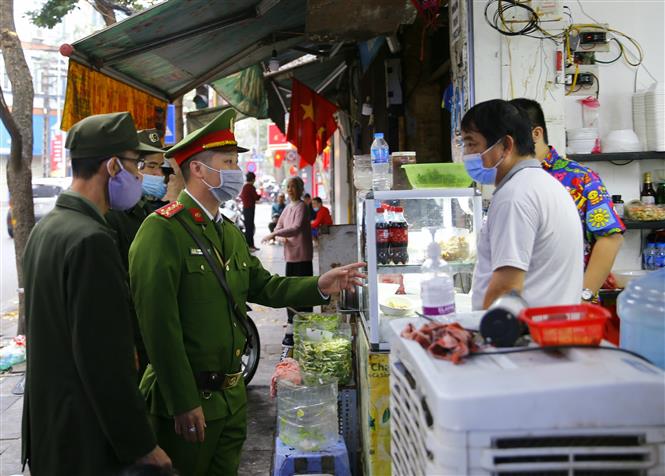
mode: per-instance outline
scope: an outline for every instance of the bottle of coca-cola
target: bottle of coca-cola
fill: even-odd
[[[390,261],[390,254],[389,250],[390,246],[390,234],[389,225],[385,217],[385,212],[384,208],[376,208],[376,237],[377,259],[378,264],[388,264]]]
[[[390,251],[390,260],[395,264],[407,264],[409,259],[408,254],[408,224],[405,220],[402,207],[392,207],[393,211],[392,217],[389,223]]]

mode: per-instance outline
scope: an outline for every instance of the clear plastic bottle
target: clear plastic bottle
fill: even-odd
[[[441,258],[441,250],[439,245],[434,239],[434,230],[432,230],[432,242],[428,245],[427,252],[427,258],[421,268],[423,279],[421,282],[421,295],[423,315],[442,321],[450,321],[455,314],[455,305],[454,284],[447,265],[446,261]]]
[[[617,301],[617,309],[621,322],[620,347],[639,353],[664,370],[665,367],[665,318],[665,269],[661,269],[630,281],[623,292],[619,294]]]
[[[660,269],[665,267],[665,242],[661,243],[656,243],[656,252],[654,253],[654,257],[653,261],[654,269]]]
[[[372,189],[375,191],[386,190],[390,190],[392,183],[391,163],[388,143],[384,139],[384,133],[374,133],[374,140],[371,145],[370,151],[371,155],[372,175]]]

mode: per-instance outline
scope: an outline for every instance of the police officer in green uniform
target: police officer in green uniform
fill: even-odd
[[[178,199],[145,219],[131,247],[129,259],[131,285],[140,326],[150,361],[141,384],[158,440],[172,458],[174,467],[184,475],[237,475],[241,449],[246,436],[246,394],[240,367],[246,340],[240,319],[246,319],[246,300],[274,307],[316,305],[324,303],[329,295],[358,284],[360,262],[337,268],[319,277],[288,278],[271,275],[249,251],[243,234],[218,212],[221,203],[236,196],[243,184],[243,176],[237,165],[238,152],[246,150],[238,147],[232,129],[236,111],[226,110],[204,127],[192,133],[167,152],[167,156],[174,157],[182,171],[186,186]],[[222,269],[232,296],[226,295],[199,246],[179,220],[183,221],[201,241],[217,267]],[[231,297],[240,313],[233,313]]]
[[[157,150],[138,142],[133,121],[128,112],[91,116],[75,124],[68,133],[66,144],[72,154],[73,186],[58,197],[55,209],[37,224],[30,235],[23,258],[28,352],[22,429],[23,463],[28,462],[32,476],[115,475],[123,468],[136,462],[170,466],[170,459],[156,444],[156,439],[145,412],[145,404],[137,388],[129,305],[129,292],[126,273],[122,266],[113,231],[108,226],[103,216],[109,207],[122,210],[132,207],[140,197],[141,185],[138,163],[141,153]]]
[[[142,195],[137,204],[128,210],[109,210],[105,216],[108,223],[116,233],[118,246],[125,269],[128,273],[128,260],[129,248],[145,218],[151,213],[169,203],[162,199],[166,193],[166,188],[173,169],[165,157],[163,148],[157,128],[138,131],[137,137],[140,143],[150,146],[159,152],[145,152],[141,154],[142,162],[139,163],[139,169],[142,176]],[[130,307],[134,332],[138,375],[139,381],[142,376],[148,362],[146,351],[140,333],[133,305],[130,301]]]

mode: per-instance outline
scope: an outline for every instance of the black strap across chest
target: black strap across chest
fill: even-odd
[[[245,318],[242,314],[228,286],[220,263],[214,259],[208,250],[207,245],[191,228],[180,215],[173,216],[183,227],[191,237],[199,248],[214,274],[226,295],[229,302],[233,317],[240,326],[247,340],[247,344],[250,348],[253,344],[252,339],[250,339],[251,334]]]

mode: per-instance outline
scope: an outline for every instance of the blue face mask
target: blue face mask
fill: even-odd
[[[145,174],[144,173],[142,185],[143,195],[153,197],[157,199],[163,198],[167,190],[167,186],[164,182],[164,177]]]
[[[497,168],[506,157],[502,157],[500,161],[491,168],[485,168],[483,165],[482,156],[488,152],[500,142],[504,138],[500,139],[482,153],[468,154],[463,155],[463,161],[467,172],[473,180],[480,184],[490,185],[495,184],[497,173]]]
[[[319,208],[317,207],[313,207],[313,211],[316,212],[320,211],[319,210]]]

